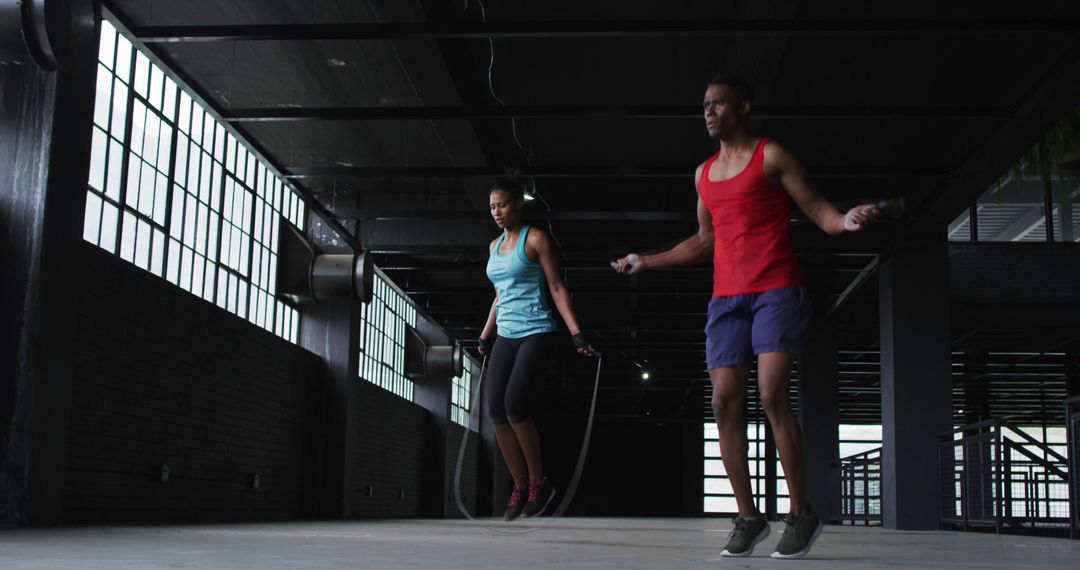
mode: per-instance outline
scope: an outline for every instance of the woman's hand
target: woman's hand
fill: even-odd
[[[479,353],[483,356],[489,356],[494,346],[494,341],[490,340],[483,337],[478,338],[478,349]]]
[[[590,343],[583,332],[580,331],[572,336],[572,340],[576,350],[580,355],[588,357],[593,355],[596,351]]]

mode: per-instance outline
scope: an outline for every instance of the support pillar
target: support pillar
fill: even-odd
[[[949,312],[948,248],[944,228],[939,228],[930,235],[920,235],[898,245],[890,257],[882,263],[879,272],[883,443],[882,456],[882,506],[884,527],[903,530],[936,529],[939,525],[940,484],[936,434],[951,429],[952,415],[951,338]]]
[[[421,501],[421,509],[425,517],[443,518],[450,512],[457,512],[456,505],[452,502],[453,466],[447,460],[451,402],[450,396],[452,379],[450,375],[432,375],[426,378],[414,381],[414,402],[428,411],[430,419],[426,423],[423,447],[424,455]],[[417,319],[417,330],[428,346],[447,345],[452,341],[441,329],[422,318]]]
[[[320,444],[319,487],[316,511],[320,518],[347,518],[350,514],[352,451],[355,447],[355,407],[351,402],[353,384],[358,381],[359,355],[360,302],[351,300],[330,300],[306,305],[301,309],[300,345],[323,359],[324,367],[323,380],[322,424],[320,428]],[[313,215],[309,215],[310,239],[326,253],[352,253],[351,249],[341,244],[340,240]]]
[[[1068,398],[1080,396],[1080,353],[1074,352],[1066,353],[1065,366],[1066,394]]]
[[[97,39],[73,66],[77,73],[45,72],[35,66],[0,66],[0,265],[3,277],[0,281],[0,421],[4,427],[0,452],[0,525],[55,524],[62,521],[70,398],[71,359],[67,353],[75,343],[71,323],[78,315],[79,281],[71,275],[79,260],[91,149],[95,85],[94,63],[97,53]]]
[[[831,504],[840,502],[840,479],[830,480],[830,466],[839,461],[838,363],[835,345],[829,331],[821,331],[811,343],[806,352],[799,357],[798,365],[799,391],[799,418],[803,435],[803,448],[805,471],[805,489],[807,501],[824,521],[832,517]]]
[[[305,306],[301,312],[300,345],[321,357],[324,363],[322,417],[320,444],[321,448],[317,513],[321,518],[345,518],[349,517],[351,460],[352,440],[355,436],[353,408],[350,404],[353,383],[357,381],[358,358],[359,304],[353,301],[326,301]]]

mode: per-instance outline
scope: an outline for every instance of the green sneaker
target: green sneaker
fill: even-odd
[[[729,541],[720,555],[727,557],[747,557],[751,555],[754,547],[768,536],[770,532],[770,527],[764,516],[759,513],[755,518],[747,519],[739,517],[733,518],[734,528],[729,535]]]
[[[804,557],[810,550],[815,541],[823,530],[823,526],[815,512],[805,517],[799,517],[792,514],[787,515],[784,520],[786,528],[771,557],[778,559],[796,559]]]

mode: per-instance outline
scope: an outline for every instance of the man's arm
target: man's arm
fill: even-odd
[[[699,226],[698,232],[684,240],[669,250],[657,254],[643,255],[632,253],[614,262],[613,267],[618,273],[631,274],[636,274],[647,268],[656,268],[692,265],[709,259],[714,247],[714,233],[711,214],[698,193],[697,206],[697,215]],[[701,175],[704,165],[699,165],[695,175],[695,188]]]
[[[845,231],[857,231],[863,229],[867,223],[875,219],[878,214],[877,207],[871,203],[853,207],[845,214],[840,212],[838,208],[814,190],[810,184],[804,168],[798,159],[794,154],[778,144],[769,142],[764,149],[764,168],[767,176],[785,190],[805,214],[824,231],[831,235],[841,234]]]

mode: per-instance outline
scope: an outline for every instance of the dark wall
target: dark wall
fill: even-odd
[[[79,313],[71,316],[76,340],[69,352],[73,367],[67,465],[65,471],[63,517],[66,522],[127,522],[248,520],[303,517],[310,513],[315,485],[322,364],[316,356],[87,243],[81,246]],[[168,481],[163,484],[161,466],[168,466]],[[258,474],[258,489],[252,484]]]
[[[656,421],[642,417],[628,418],[612,417],[626,410],[614,408],[610,400],[618,392],[602,388],[618,386],[620,380],[602,371],[596,405],[596,416],[580,482],[572,502],[565,513],[570,516],[701,516],[703,512],[703,421]],[[558,503],[565,498],[578,460],[585,433],[595,374],[595,362],[582,360],[566,347],[558,357],[542,387],[537,417],[545,470],[559,492]]]
[[[703,439],[701,423],[662,423],[635,421],[603,421],[594,426],[581,480],[573,500],[566,514],[576,516],[701,516],[703,512]],[[563,499],[576,464],[584,432],[584,417],[557,422],[545,421],[542,426],[542,443],[545,461],[552,479],[561,492],[558,502]]]
[[[351,472],[348,502],[350,506],[349,516],[356,518],[385,517],[415,517],[421,515],[425,492],[437,494],[438,490],[424,489],[423,472],[426,457],[424,441],[427,425],[430,420],[428,412],[419,406],[366,381],[356,380],[351,393],[351,404],[355,412],[355,445],[351,452]]]
[[[480,438],[476,432],[469,432],[468,438],[465,442],[465,453],[461,460],[460,481],[460,488],[455,490],[454,485],[458,459],[465,432],[465,428],[455,423],[450,423],[447,436],[445,470],[445,479],[448,485],[445,500],[445,517],[454,518],[463,517],[454,498],[454,493],[460,492],[464,506],[469,514],[473,516],[477,516],[480,500],[478,482],[478,476],[480,456]]]
[[[1038,303],[1080,303],[1080,254],[1075,244],[981,244],[949,244],[950,285],[954,301],[1013,303],[1031,302]]]

